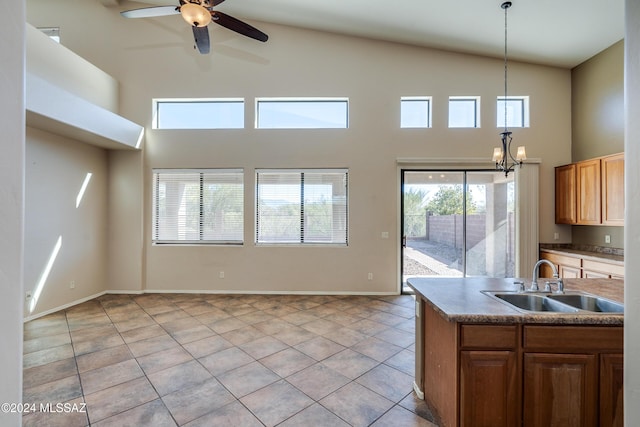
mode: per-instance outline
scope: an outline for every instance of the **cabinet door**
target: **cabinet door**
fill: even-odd
[[[576,210],[577,206],[576,195],[577,190],[576,179],[576,164],[570,164],[555,168],[555,222],[558,224],[576,224],[577,220],[577,214]]]
[[[524,362],[524,426],[546,427],[551,426],[576,427],[597,426],[597,356],[584,354],[559,354],[525,353]]]
[[[510,427],[519,425],[519,397],[516,370],[516,353],[512,351],[461,351],[460,358],[460,426]]]
[[[566,266],[560,265],[559,268],[559,276],[562,278],[581,278],[582,276],[582,272],[580,268],[578,268],[570,266]]]
[[[610,275],[605,273],[592,271],[588,270],[583,270],[583,277],[586,278],[610,278]]]
[[[615,225],[624,226],[624,209],[625,205],[624,190],[624,154],[622,153],[617,155],[609,156],[602,158],[601,168],[602,182],[602,223],[606,225]]]
[[[578,190],[577,193],[577,223],[580,224],[590,225],[601,224],[601,190],[600,159],[596,159],[576,163],[576,182]]]
[[[600,371],[600,426],[605,427],[616,426],[623,427],[623,354],[601,354]]]

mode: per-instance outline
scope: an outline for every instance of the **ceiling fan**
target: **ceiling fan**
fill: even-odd
[[[212,22],[248,37],[264,42],[268,41],[268,36],[264,33],[254,27],[231,16],[212,9],[221,3],[225,0],[179,0],[179,6],[163,6],[151,7],[122,11],[121,16],[128,18],[146,18],[180,14],[186,22],[191,25],[196,45],[200,54],[207,54],[210,50],[210,44],[208,28],[208,24]]]

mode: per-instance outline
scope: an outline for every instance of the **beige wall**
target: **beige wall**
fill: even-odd
[[[28,303],[25,309],[25,316],[31,316],[102,292],[106,289],[107,241],[107,159],[105,150],[76,141],[66,139],[37,129],[27,128],[26,141],[25,269],[24,273],[25,289],[37,295],[37,285],[59,239],[61,245],[34,309]],[[88,172],[93,174],[79,205],[76,209],[76,200]],[[76,288],[69,288],[72,281]]]
[[[624,151],[624,41],[620,41],[572,70],[572,161],[578,161]],[[586,226],[572,226],[572,243],[619,248],[624,248],[624,227]],[[611,236],[611,243],[605,243],[605,235]]]
[[[0,403],[22,403],[23,329],[22,325],[24,293],[23,282],[24,194],[25,142],[24,77],[25,11],[24,2],[18,2],[0,14],[0,54],[2,58],[0,70],[0,129],[2,133],[0,140],[0,326],[2,330],[0,334]],[[0,411],[0,426],[21,426],[21,413]]]
[[[139,289],[158,290],[348,292],[397,292],[398,286],[399,206],[396,158],[487,158],[498,141],[495,102],[503,87],[503,61],[259,23],[253,23],[271,36],[266,44],[243,38],[217,26],[211,30],[212,54],[204,57],[193,51],[190,30],[176,17],[137,21],[123,19],[113,10],[92,2],[47,1],[32,0],[29,17],[30,24],[58,22],[64,30],[63,43],[119,80],[121,89],[121,115],[148,127],[144,147],[144,169],[136,172],[137,164],[117,168],[131,178],[142,172],[145,178],[144,193],[139,201],[144,219],[144,280]],[[257,247],[253,244],[254,204],[254,168],[282,168],[348,167],[350,171],[350,243],[348,248]],[[150,245],[151,168],[159,167],[242,167],[245,171],[245,245],[241,247],[155,247]],[[553,186],[553,166],[570,162],[570,74],[568,70],[512,62],[509,71],[510,95],[531,95],[531,128],[514,130],[515,143],[526,145],[529,157],[542,159],[540,186],[543,190]],[[346,130],[253,130],[253,98],[269,96],[345,96],[350,98],[350,127]],[[246,130],[151,131],[151,102],[154,97],[242,97],[246,98]],[[447,98],[451,95],[473,95],[482,96],[482,129],[447,129]],[[399,98],[410,95],[433,95],[433,130],[399,130]],[[553,192],[540,191],[540,240],[553,234]],[[134,199],[110,199],[111,227],[122,229]],[[72,4],[91,16],[92,32],[82,31],[82,24],[63,11]],[[118,267],[135,273],[141,262],[135,255],[118,263]],[[383,231],[389,232],[389,239],[380,239]],[[120,242],[109,242],[114,247],[127,246]],[[225,271],[225,279],[219,279],[219,271]],[[369,272],[373,273],[373,281],[366,280]]]

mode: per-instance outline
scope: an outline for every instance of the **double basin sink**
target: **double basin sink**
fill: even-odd
[[[537,292],[516,292],[494,291],[481,291],[485,294],[511,306],[517,309],[532,312],[545,312],[575,314],[591,314],[600,313],[605,314],[620,313],[624,313],[624,305],[620,303],[594,295],[578,292],[569,292],[561,294]]]

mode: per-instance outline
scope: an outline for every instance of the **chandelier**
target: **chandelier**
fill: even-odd
[[[516,165],[522,166],[523,162],[526,158],[525,146],[519,146],[515,157],[511,154],[512,132],[508,130],[508,121],[507,72],[507,11],[512,6],[512,2],[508,1],[501,4],[501,7],[504,11],[505,16],[504,20],[505,24],[504,37],[504,97],[503,101],[504,109],[504,131],[500,133],[501,141],[501,147],[494,147],[492,160],[495,162],[496,170],[503,171],[506,177],[509,172],[513,171]]]

